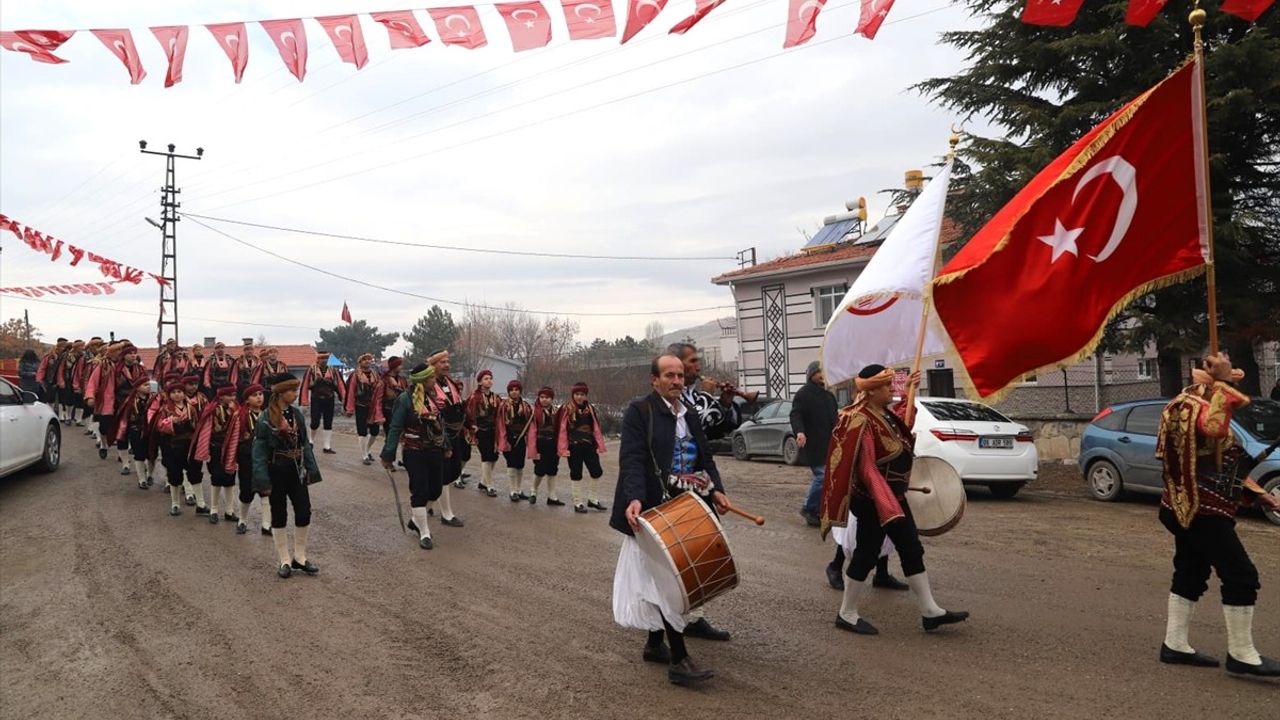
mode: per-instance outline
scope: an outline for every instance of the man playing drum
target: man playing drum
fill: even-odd
[[[910,508],[905,498],[914,455],[912,431],[890,407],[893,401],[893,371],[875,363],[863,369],[855,380],[858,395],[853,404],[841,410],[829,449],[822,496],[821,529],[824,538],[833,526],[846,525],[851,514],[857,521],[856,542],[844,585],[842,605],[835,622],[837,628],[859,634],[874,635],[880,631],[859,615],[858,602],[866,590],[886,536],[891,539],[899,555],[904,573],[918,605],[925,631],[932,631],[944,625],[961,622],[968,618],[968,612],[943,610],[933,599],[923,560],[924,552]],[[909,379],[909,387],[919,383],[918,372]]]
[[[672,683],[682,685],[695,684],[713,677],[713,671],[694,665],[685,648],[684,633],[688,620],[659,589],[652,563],[635,538],[641,513],[662,503],[668,497],[689,489],[708,497],[722,513],[730,506],[704,433],[694,411],[680,399],[684,386],[684,368],[680,358],[666,353],[651,362],[652,393],[632,401],[624,413],[619,463],[620,469],[610,526],[625,536],[614,577],[613,602],[615,621],[623,627],[647,630],[649,635],[643,654],[644,661],[669,664],[668,677]],[[668,480],[674,474],[703,473],[705,484],[692,488],[673,486]],[[671,647],[664,645],[664,634]]]

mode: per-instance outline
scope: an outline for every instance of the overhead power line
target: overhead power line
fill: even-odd
[[[426,301],[460,307],[474,307],[487,310],[510,311],[528,314],[552,316],[596,317],[629,317],[680,314],[729,309],[733,305],[721,305],[679,309],[665,309],[642,312],[593,312],[541,310],[493,306],[488,304],[445,299],[381,285],[337,273],[296,260],[246,241],[207,224],[188,214],[186,217],[196,224],[227,239],[289,263],[335,278],[366,287]]]
[[[391,240],[296,228],[278,226],[184,212],[183,217],[300,234],[381,244],[440,250],[492,254],[553,258],[636,261],[732,261],[737,259],[733,255],[720,256],[639,256],[605,255],[526,251],[506,249],[480,248]]]
[[[35,302],[87,309],[96,312],[109,312],[147,316],[152,319],[156,316],[154,312],[131,310],[70,302],[27,297],[6,296],[6,300],[17,302]],[[232,325],[243,325],[259,327],[311,330],[316,330],[314,326],[303,326],[252,322],[241,320],[232,320],[191,316],[184,316],[188,320],[192,320]]]

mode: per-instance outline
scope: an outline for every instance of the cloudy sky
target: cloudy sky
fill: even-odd
[[[56,237],[147,271],[160,272],[160,236],[143,218],[157,215],[164,159],[138,153],[138,140],[206,151],[203,161],[179,163],[182,210],[258,223],[420,243],[492,249],[678,258],[724,257],[754,246],[761,260],[794,251],[824,215],[841,211],[844,200],[867,194],[875,218],[885,207],[874,191],[899,184],[904,170],[929,164],[945,150],[950,117],[907,88],[915,81],[956,71],[960,54],[938,43],[938,32],[972,24],[963,9],[943,0],[900,0],[875,42],[854,36],[857,0],[829,0],[810,45],[782,51],[787,0],[731,0],[683,37],[664,33],[692,9],[693,0],[672,0],[656,22],[624,47],[611,40],[569,42],[557,4],[551,1],[554,40],[548,48],[513,54],[503,21],[490,6],[479,9],[491,43],[478,51],[432,44],[393,52],[380,24],[361,18],[371,61],[361,72],[340,61],[320,26],[309,21],[310,60],[303,84],[287,73],[263,29],[251,24],[249,63],[242,85],[234,84],[230,64],[203,23],[400,9],[386,0],[219,2],[8,0],[0,13],[1,28],[131,28],[149,76],[139,86],[130,86],[125,68],[87,31],[76,35],[58,52],[69,64],[41,65],[13,52],[0,52],[0,212]],[[641,334],[654,318],[671,330],[732,313],[730,293],[708,279],[735,266],[733,260],[627,261],[534,258],[391,246],[218,224],[228,234],[296,261],[397,290],[459,302],[516,303],[534,310],[618,314],[580,317],[581,339]],[[317,328],[336,326],[342,304],[384,331],[407,329],[432,303],[324,275],[252,249],[187,220],[178,227],[182,341],[263,334],[273,343],[313,342]],[[156,285],[147,283],[104,298],[63,298],[88,307],[68,307],[0,295],[3,318],[29,316],[49,336],[117,335],[148,342],[155,337]],[[4,234],[0,284],[11,286],[94,281],[96,270],[53,263]],[[148,25],[191,24],[183,83],[164,90],[165,59]],[[429,36],[438,37],[424,12],[417,13]],[[614,2],[620,21],[627,4]]]

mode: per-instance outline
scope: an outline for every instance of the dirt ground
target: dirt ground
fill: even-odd
[[[1089,500],[1073,468],[1047,468],[1041,481],[1010,501],[998,501],[975,489],[964,521],[950,534],[924,541],[936,596],[945,607],[972,611],[970,622],[926,636],[909,594],[874,590],[863,610],[883,631],[875,638],[854,637],[831,627],[841,596],[827,586],[822,569],[832,550],[796,515],[809,472],[769,463],[719,460],[731,496],[739,505],[769,517],[763,528],[734,517],[726,521],[743,583],[707,607],[708,617],[735,634],[728,644],[690,640],[692,656],[719,675],[698,691],[670,686],[663,668],[641,662],[642,634],[615,627],[609,592],[620,540],[603,515],[482,497],[472,486],[453,495],[466,528],[433,527],[436,549],[424,552],[398,526],[385,473],[358,463],[355,437],[337,435],[338,456],[321,456],[325,482],[313,487],[312,558],[323,567],[318,577],[275,578],[272,540],[257,533],[234,535],[232,524],[211,525],[190,511],[171,519],[163,484],[145,492],[92,451],[89,440],[71,429],[58,473],[23,472],[0,482],[0,718],[444,718],[827,717],[847,714],[878,718],[1273,718],[1280,686],[1228,677],[1223,671],[1169,667],[1158,663],[1172,547],[1149,498],[1107,505]],[[1254,634],[1262,651],[1280,656],[1280,528],[1253,517],[1240,522],[1240,533],[1260,570],[1264,587]],[[1202,602],[1191,633],[1196,648],[1224,657],[1227,642],[1216,588]],[[617,445],[611,445],[601,490],[611,504]]]

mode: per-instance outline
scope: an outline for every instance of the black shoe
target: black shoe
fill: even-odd
[[[1178,664],[1199,667],[1217,667],[1221,664],[1218,659],[1199,652],[1183,652],[1174,650],[1162,643],[1159,656],[1160,662],[1168,664]]]
[[[695,685],[714,677],[714,670],[698,668],[688,656],[680,661],[669,666],[668,675],[670,683],[683,686]]]
[[[338,453],[334,450],[330,448],[325,448],[322,450],[323,454],[336,454]]]
[[[482,493],[486,492],[490,488],[485,483],[481,482],[477,484],[477,490]]]
[[[247,533],[247,525],[244,523],[237,523],[235,530],[236,534],[242,535]]]
[[[419,542],[420,548],[428,550],[433,549],[433,543],[431,537],[420,537]]]
[[[1280,661],[1263,656],[1260,664],[1255,665],[1242,662],[1235,659],[1229,652],[1226,662],[1226,671],[1233,674],[1248,675],[1259,677],[1280,677]]]
[[[176,505],[172,505],[168,514],[172,516],[177,516],[182,514],[181,509]]]
[[[395,464],[400,467],[404,467],[404,464],[402,460],[397,460]],[[393,470],[394,472],[394,467]]]
[[[223,519],[229,521],[234,522],[238,522],[239,520],[238,516],[230,513],[223,513]]]
[[[933,617],[922,617],[922,624],[926,632],[931,632],[939,628],[944,625],[953,624],[965,621],[969,617],[969,613],[965,611],[944,611],[943,616]]]
[[[273,531],[271,527],[264,527],[260,529],[260,534],[266,536],[273,536]]]
[[[835,627],[855,634],[872,636],[879,634],[879,630],[863,618],[859,618],[856,623],[850,623],[838,614],[835,623]]]
[[[564,506],[567,504],[559,499],[549,498],[546,503],[549,506]]]
[[[838,568],[828,564],[826,567],[826,574],[830,587],[836,590],[843,591],[845,582],[843,574]]]
[[[452,518],[446,518],[441,520],[442,524],[447,526],[454,527],[463,527],[465,523],[459,516],[455,516]]]
[[[217,512],[210,512],[209,515],[209,520],[210,524],[218,524],[220,520],[219,516]]]
[[[584,514],[588,512],[585,505],[574,505],[574,513],[580,513]]]
[[[146,483],[147,487],[150,487],[154,485],[154,478],[150,476],[149,475],[146,479]]]
[[[389,472],[397,472],[397,468],[394,466],[390,467],[392,468],[388,468]]]
[[[684,632],[687,637],[716,641],[727,641],[731,639],[730,632],[716,628],[709,623],[705,618],[699,618],[694,622],[687,625]]]
[[[414,520],[410,519],[407,524],[407,528],[417,533],[419,530]]]
[[[820,520],[818,515],[807,510],[802,509],[799,513],[809,527],[820,527]]]
[[[132,474],[132,472],[128,467],[122,466],[121,473],[119,473],[123,476],[126,476]]]
[[[588,507],[595,509],[595,510],[603,512],[608,510],[608,507],[602,503],[593,501],[588,502]]]
[[[876,573],[873,578],[872,583],[873,587],[892,590],[905,591],[910,589],[909,585],[888,573]]]
[[[210,514],[209,508],[205,507],[197,507],[195,511],[197,515],[206,515]],[[216,517],[216,512],[215,515]]]
[[[461,489],[465,487],[465,483],[460,479],[453,481],[453,486],[456,488]]]
[[[362,464],[366,466],[368,466],[372,464],[372,460],[367,457],[362,460]]]
[[[320,570],[319,566],[308,560],[302,563],[295,560],[292,563],[292,568],[296,570],[301,570],[306,574],[312,576],[318,574]]]
[[[435,516],[434,509],[432,508],[428,508],[427,513],[429,517],[433,517]]]
[[[100,459],[106,459],[108,455],[108,450],[105,448],[99,448],[98,453]]]
[[[519,497],[523,500],[528,500],[531,496],[523,491],[519,491]]]
[[[535,495],[529,495],[527,498],[528,502],[532,505],[536,505],[537,501],[537,496]]]
[[[509,500],[514,503],[516,502],[520,502],[522,498],[518,494],[513,492],[509,496]]]
[[[184,501],[186,505],[190,506],[194,506],[196,503],[196,499],[194,495],[186,495]]]
[[[470,473],[464,472],[460,474],[459,482],[462,482],[465,486],[465,481],[471,477]]]
[[[492,498],[493,497],[497,497],[498,492],[495,488],[489,487],[486,491],[487,496]]]
[[[291,566],[288,564],[281,564],[278,569],[277,573],[280,578],[285,579],[289,578],[291,575]]]
[[[643,653],[643,661],[660,664],[670,664],[670,652],[668,646],[663,642],[658,645],[654,646],[645,645]]]
[[[138,485],[139,489],[146,490],[148,489],[148,485],[144,479],[143,481],[139,481]]]

